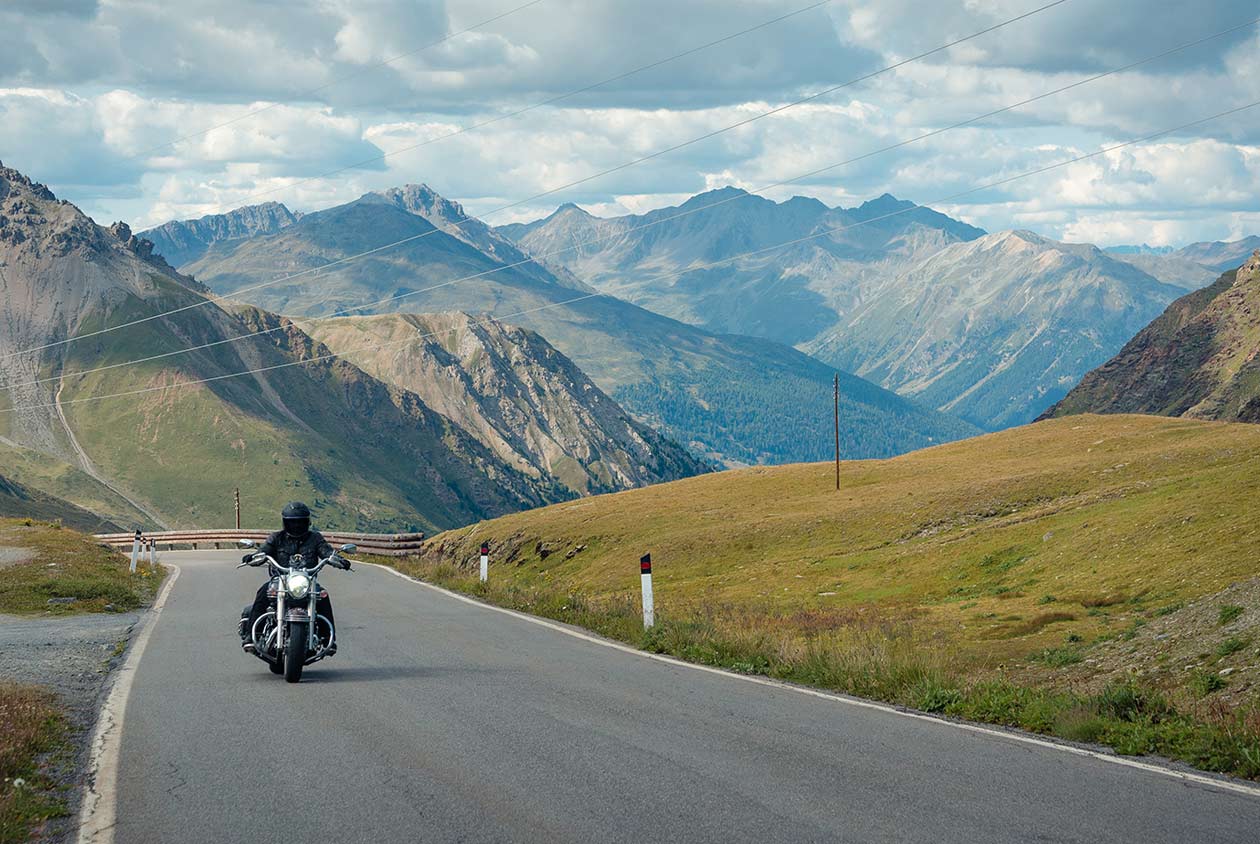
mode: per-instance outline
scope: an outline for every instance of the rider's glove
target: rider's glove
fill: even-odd
[[[340,564],[340,568],[346,571],[351,571],[351,564],[350,560],[343,558],[337,557]]]
[[[253,563],[252,562],[255,556],[255,552],[250,552],[243,555],[241,562],[245,564]]]

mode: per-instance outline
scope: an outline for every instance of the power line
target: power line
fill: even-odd
[[[467,125],[443,134],[330,170],[324,173],[307,177],[276,187],[246,195],[233,201],[237,207],[257,199],[381,161],[402,153],[411,151],[537,110],[563,101],[711,48],[828,4],[835,0],[819,0],[819,1],[714,40],[584,86],[500,115]]]
[[[457,37],[474,31],[530,7],[537,5],[546,0],[528,0],[530,1],[421,46],[362,67],[319,86],[298,93],[295,99],[305,99],[336,85],[363,75],[371,71],[440,45]],[[203,129],[177,137],[171,140],[129,155],[128,159],[142,158],[153,152],[234,124],[278,107],[282,103],[272,103]]]
[[[593,244],[622,238],[636,231],[668,222],[786,185],[957,129],[1122,72],[1233,32],[1260,22],[1259,18],[1251,21],[1161,52],[1130,63],[987,112],[848,159],[811,170],[781,181],[760,186],[750,191],[708,203],[611,234],[587,239],[568,246],[473,274],[459,277],[428,287],[391,296],[345,309],[349,312],[368,310],[403,299],[468,281],[486,277],[531,263],[539,263],[548,258],[574,251]],[[260,336],[279,330],[279,326],[204,344],[86,370],[81,370],[8,385],[8,388],[31,386],[60,380],[65,377],[80,376],[160,359],[222,345],[255,336]]]
[[[726,133],[798,106],[812,102],[841,90],[933,55],[1069,1],[1055,0],[1043,6],[935,48],[807,96],[682,142],[506,205],[500,206],[484,213],[481,217],[508,210],[651,160]],[[237,201],[242,203],[382,160],[467,131],[462,129],[452,133],[395,150],[319,175],[305,178],[285,185],[248,195]],[[589,90],[604,83],[597,83],[583,90]],[[566,98],[572,95],[564,95],[549,102]],[[519,113],[538,107],[533,106]],[[498,118],[487,122],[497,122]]]
[[[0,409],[4,413],[47,408],[137,395],[204,384],[339,358],[364,350],[385,348],[418,341],[442,332],[434,332],[397,341],[370,344],[353,349],[279,364],[167,385],[149,387],[109,394],[89,396],[62,402],[20,406]],[[1259,100],[1114,145],[931,200],[928,204],[940,204],[1077,163],[1242,112],[1260,105]],[[696,269],[708,269],[745,258],[767,253],[793,245],[907,213],[921,206],[912,206],[851,224],[830,228],[770,246],[704,264],[690,266],[684,270],[661,274],[651,278],[657,280],[673,278]],[[609,294],[594,292],[573,298],[503,315],[489,317],[474,324],[481,325],[604,296],[612,298]]]
[[[714,130],[690,141],[675,145],[629,162],[489,211],[485,216],[510,209],[668,153],[813,100],[840,89],[904,66],[1069,1],[1055,0],[1047,4],[938,47],[832,87],[806,98],[776,108],[718,130]],[[55,347],[133,326],[214,302],[226,301],[244,294],[337,266],[426,237],[441,231],[448,231],[477,218],[466,216],[462,220],[434,227],[434,229],[335,260],[320,266],[233,291],[232,296],[212,296],[193,304],[61,340],[0,355],[0,359]]]

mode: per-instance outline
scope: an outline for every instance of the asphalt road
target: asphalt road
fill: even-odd
[[[310,668],[301,685],[288,685],[238,648],[234,619],[261,579],[256,571],[235,571],[232,552],[167,554],[183,568],[134,675],[121,739],[116,842],[311,841],[339,842],[568,841],[1123,842],[1254,842],[1260,839],[1260,799],[1016,741],[645,659],[451,598],[370,567],[325,575],[341,627],[341,653]]]

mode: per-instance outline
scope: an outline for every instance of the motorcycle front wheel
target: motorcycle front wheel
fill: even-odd
[[[287,632],[287,638],[283,660],[284,664],[284,675],[286,682],[295,683],[300,681],[305,662],[307,639],[307,632],[304,624],[296,623],[291,624]]]

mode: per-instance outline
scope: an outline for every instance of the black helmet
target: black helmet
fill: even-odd
[[[285,532],[293,537],[301,537],[306,535],[310,530],[311,514],[309,509],[304,503],[295,501],[286,505],[282,511],[282,519]]]

